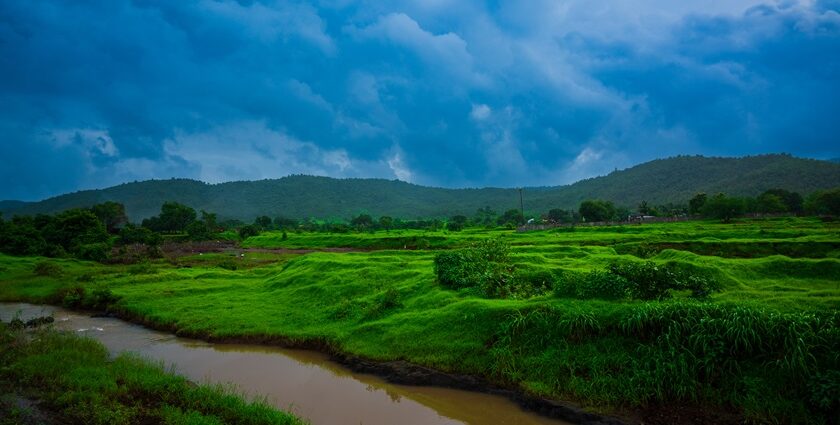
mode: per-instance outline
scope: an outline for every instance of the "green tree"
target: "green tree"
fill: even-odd
[[[373,226],[373,218],[368,214],[361,214],[351,219],[351,225],[358,230],[362,230],[367,229]]]
[[[766,191],[759,197],[767,195],[774,195],[780,198],[785,205],[787,211],[795,213],[801,213],[803,210],[803,205],[804,201],[802,196],[798,193],[789,191],[782,189],[771,189]]]
[[[55,216],[55,220],[46,227],[43,232],[44,236],[47,241],[61,246],[68,251],[78,251],[79,247],[83,245],[108,242],[109,237],[104,225],[90,210],[82,209],[72,209],[63,212]]]
[[[468,217],[461,215],[455,215],[450,218],[447,222],[446,229],[455,232],[463,230],[466,226],[468,221]]]
[[[689,201],[689,214],[700,214],[707,200],[707,195],[704,193],[699,193],[692,197]]]
[[[840,216],[840,188],[836,188],[830,190],[815,192],[809,198],[805,206],[807,211],[812,214],[825,215]]]
[[[642,201],[638,206],[638,212],[643,215],[651,215],[651,208],[648,204],[647,201]]]
[[[219,226],[217,222],[217,214],[208,212],[204,210],[201,210],[202,220],[205,224],[208,230],[208,232],[215,233],[218,231]]]
[[[129,222],[126,214],[124,205],[120,203],[109,201],[103,203],[94,205],[90,209],[105,226],[107,231],[112,234],[118,233],[119,229]]]
[[[496,221],[497,213],[488,206],[483,207],[485,208],[480,208],[476,211],[475,220],[474,218],[475,223],[482,225],[493,225]]]
[[[509,224],[516,225],[522,225],[526,222],[523,213],[518,209],[509,209],[502,215],[498,217],[497,222],[498,225],[505,225]]]
[[[718,219],[726,223],[730,222],[734,218],[738,217],[744,214],[746,208],[743,200],[738,198],[728,197],[721,193],[708,199],[705,203],[702,209],[702,214],[706,217]]]
[[[267,230],[271,228],[272,224],[272,220],[270,217],[263,215],[263,216],[256,217],[254,221],[254,225],[258,227],[262,230]]]
[[[549,210],[549,211],[546,217],[550,222],[557,223],[569,223],[574,222],[574,212],[557,208]]]
[[[780,213],[788,211],[788,208],[784,201],[780,196],[771,193],[765,192],[756,199],[756,211],[762,213]]]
[[[281,229],[294,229],[299,225],[298,220],[293,219],[279,216],[274,219],[274,224],[276,228]]]
[[[381,216],[379,219],[379,226],[387,231],[391,229],[393,226],[394,221],[392,217],[386,216]]]
[[[161,207],[161,213],[157,216],[143,220],[142,226],[158,232],[183,232],[192,222],[196,220],[196,211],[192,208],[176,202],[165,202]]]
[[[583,202],[582,202],[579,208],[579,212],[585,221],[592,222],[599,222],[612,220],[615,216],[616,210],[613,204],[609,201],[595,200],[588,200]]]
[[[238,230],[238,234],[241,240],[244,240],[248,238],[253,236],[257,236],[260,234],[260,230],[257,226],[253,225],[243,225]]]

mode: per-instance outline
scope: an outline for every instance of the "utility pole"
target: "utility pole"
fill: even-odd
[[[523,221],[525,221],[524,212],[523,193],[523,188],[519,188],[518,191],[519,191],[520,203],[520,210],[522,215]]]

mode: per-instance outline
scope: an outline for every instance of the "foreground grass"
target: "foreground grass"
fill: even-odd
[[[230,271],[230,257],[204,254],[200,261],[157,262],[144,266],[106,266],[69,260],[50,260],[60,267],[61,275],[39,276],[31,270],[44,259],[0,257],[0,299],[60,303],[67,287],[108,288],[122,299],[113,307],[130,317],[199,337],[248,339],[258,342],[285,338],[326,341],[338,350],[378,360],[403,359],[447,371],[477,375],[547,397],[575,401],[601,411],[635,412],[643,418],[650,406],[691,405],[710,410],[736,411],[748,420],[787,423],[831,423],[837,416],[840,376],[840,261],[834,255],[817,258],[776,255],[714,256],[670,248],[633,254],[616,248],[628,243],[645,244],[692,241],[739,244],[741,250],[769,241],[836,244],[840,239],[835,225],[796,219],[731,224],[683,223],[626,228],[593,228],[520,234],[493,230],[441,235],[440,247],[459,246],[474,238],[501,236],[513,243],[516,266],[533,270],[588,270],[601,268],[613,261],[641,261],[642,256],[658,263],[681,262],[715,276],[726,288],[706,302],[689,300],[684,293],[667,302],[610,301],[557,298],[550,293],[527,299],[488,300],[471,293],[446,290],[434,281],[431,250],[397,250],[354,253],[313,253],[300,256],[261,254],[257,263],[238,257],[243,266]],[[358,237],[365,245],[396,236],[384,232],[371,235],[337,235],[341,240],[324,240],[331,235],[289,235],[303,248],[327,246]]]
[[[176,424],[298,424],[303,422],[289,414],[275,410],[260,402],[249,403],[231,391],[217,386],[198,386],[181,377],[168,373],[160,366],[128,354],[121,355],[111,361],[105,347],[93,340],[51,330],[41,330],[31,333],[10,329],[8,325],[0,323],[0,388],[6,399],[0,401],[0,423],[13,423],[42,422],[53,416],[56,423],[113,424],[157,423]],[[38,413],[25,409],[4,407],[13,398],[38,400]]]

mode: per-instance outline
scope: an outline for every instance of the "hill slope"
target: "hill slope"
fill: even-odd
[[[395,180],[373,179],[339,179],[309,176],[290,176],[280,179],[209,184],[187,179],[154,180],[124,184],[101,190],[81,191],[31,203],[0,201],[0,210],[7,216],[14,214],[52,213],[75,207],[82,207],[109,200],[124,203],[131,220],[137,220],[156,214],[164,201],[175,200],[199,209],[216,212],[220,217],[252,220],[256,215],[329,218],[348,218],[361,212],[405,218],[442,217],[458,214],[472,215],[478,208],[489,206],[499,212],[520,206],[517,189],[484,188],[480,189],[447,189],[420,186]],[[652,161],[604,176],[583,180],[568,186],[525,188],[525,211],[544,212],[552,208],[576,209],[582,200],[595,198],[611,200],[619,205],[633,206],[644,200],[652,204],[685,202],[697,192],[715,193],[722,192],[734,195],[754,196],[769,188],[781,188],[806,194],[816,190],[840,186],[840,164],[824,161],[797,158],[787,155],[763,155],[741,158],[722,158],[695,156],[682,156]]]

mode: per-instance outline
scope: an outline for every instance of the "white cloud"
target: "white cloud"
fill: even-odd
[[[464,83],[480,85],[487,83],[487,77],[476,72],[473,65],[474,60],[467,48],[467,42],[453,31],[437,35],[423,29],[414,19],[403,13],[392,13],[381,17],[372,25],[362,28],[347,28],[348,32],[361,38],[383,39],[413,51],[432,69],[440,69]]]
[[[56,129],[49,132],[56,146],[61,147],[75,145],[83,150],[83,151],[89,158],[92,154],[110,157],[118,156],[119,152],[107,130],[83,128],[72,128],[70,129]]]
[[[260,179],[298,173],[320,175],[343,176],[354,170],[354,165],[347,152],[341,149],[322,149],[313,143],[301,141],[282,132],[268,128],[263,121],[241,121],[209,129],[198,133],[188,133],[182,130],[176,131],[175,136],[165,142],[165,150],[167,155],[186,159],[200,168],[199,177],[206,182],[220,182],[232,180]]]
[[[476,121],[482,121],[488,118],[492,111],[488,105],[484,104],[473,104],[472,109],[470,113],[470,117]]]
[[[232,0],[203,0],[200,5],[203,9],[239,23],[243,29],[262,42],[272,42],[291,35],[296,36],[317,46],[324,52],[330,54],[335,53],[335,43],[325,30],[325,26],[316,9],[309,5],[283,2],[276,2],[270,5],[257,2],[246,4]]]
[[[403,159],[403,154],[401,150],[396,149],[392,156],[388,158],[387,163],[390,168],[396,177],[400,180],[408,182],[412,182],[413,175],[410,169],[408,168]]]

